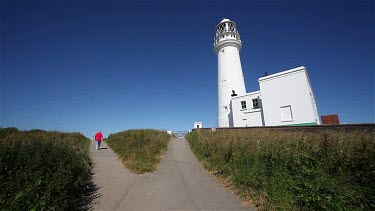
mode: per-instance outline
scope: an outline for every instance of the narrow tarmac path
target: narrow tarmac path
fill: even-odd
[[[105,149],[95,150],[95,142],[91,146],[91,154],[94,164],[94,182],[99,188],[98,192],[100,196],[95,200],[93,206],[94,210],[246,210],[232,193],[227,192],[224,188],[214,182],[211,177],[200,165],[198,161],[192,153],[186,139],[172,139],[164,158],[163,158],[157,171],[140,175],[132,173],[125,168],[110,148],[104,142],[101,146]]]

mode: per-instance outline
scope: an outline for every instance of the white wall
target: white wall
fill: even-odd
[[[246,90],[242,70],[239,52],[238,48],[232,46],[228,46],[221,49],[218,53],[218,127],[227,127],[231,126],[228,116],[230,115],[230,103],[232,91],[233,89],[237,95],[241,95],[246,94]]]
[[[203,128],[203,122],[194,122],[194,127],[192,128]]]
[[[267,126],[301,124],[320,124],[318,113],[316,107],[314,96],[311,88],[306,69],[305,67],[300,67],[285,71],[275,74],[263,77],[259,79],[260,89],[262,96],[262,100],[265,126]]]
[[[313,92],[309,77],[307,73],[307,72],[306,70],[306,74],[308,85],[309,90],[310,94],[311,103],[312,103],[311,105],[313,110],[314,116],[314,117],[317,121],[316,120],[317,124],[321,124],[320,118],[318,112],[317,106],[316,104],[314,92]]]
[[[263,122],[262,111],[261,107],[262,109],[261,95],[260,91],[256,91],[258,92],[247,93],[247,94],[235,97],[232,98],[232,103],[233,123],[234,127],[245,127],[260,126],[264,126]],[[258,99],[259,104],[259,108],[254,108],[253,105],[253,99]],[[243,109],[241,104],[242,100],[246,102],[246,108]]]

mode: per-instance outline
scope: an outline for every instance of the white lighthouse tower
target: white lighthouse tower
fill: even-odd
[[[242,46],[242,44],[236,24],[232,21],[228,19],[223,19],[216,27],[216,35],[214,45],[214,51],[218,58],[218,127],[233,127],[233,120],[231,112],[231,97],[237,95],[242,95],[246,94],[246,91],[242,69],[239,52]]]

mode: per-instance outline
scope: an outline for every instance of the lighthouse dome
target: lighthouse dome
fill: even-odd
[[[225,18],[224,17],[220,23],[231,21],[229,19]]]

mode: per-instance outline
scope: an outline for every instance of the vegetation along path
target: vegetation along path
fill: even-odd
[[[246,209],[233,194],[227,192],[224,188],[213,182],[212,178],[200,165],[190,150],[188,143],[185,139],[172,139],[164,158],[163,158],[157,171],[140,175],[132,173],[125,168],[111,149],[104,143],[101,144],[104,149],[96,151],[93,141],[91,145],[91,153],[94,164],[94,174],[93,179],[98,188],[97,197],[92,205],[95,210],[203,210],[244,210]]]

